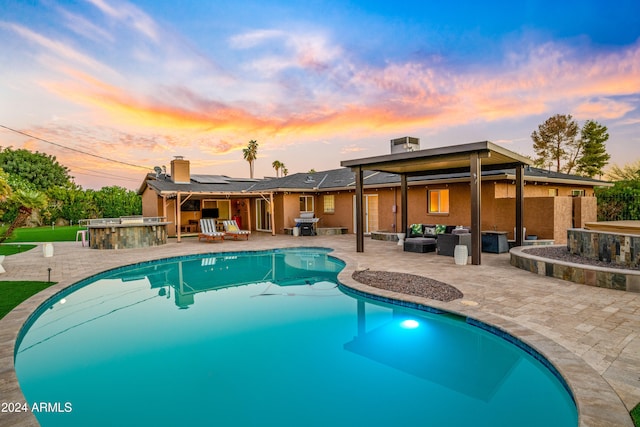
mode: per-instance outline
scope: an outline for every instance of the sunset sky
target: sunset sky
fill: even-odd
[[[636,1],[521,1],[489,2],[467,1],[287,1],[241,0],[217,1],[1,0],[0,9],[0,126],[0,145],[54,154],[85,189],[113,185],[137,189],[148,170],[168,164],[175,154],[191,160],[192,173],[248,177],[250,168],[240,152],[252,138],[259,142],[256,177],[274,176],[273,160],[283,161],[290,173],[337,168],[343,160],[389,153],[389,139],[405,136],[419,137],[422,149],[488,140],[524,155],[533,155],[531,133],[553,114],[572,114],[580,126],[589,118],[609,127],[608,151],[614,164],[624,165],[640,159],[640,3]]]

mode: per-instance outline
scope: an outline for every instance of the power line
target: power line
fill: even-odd
[[[67,166],[71,173],[76,174],[86,175],[100,177],[111,177],[116,178],[121,180],[140,181],[139,179],[131,178],[127,178],[120,175],[112,174],[98,170],[78,166],[71,165]],[[99,175],[92,175],[87,173],[79,172],[76,169],[84,170],[98,174]]]
[[[93,157],[98,158],[103,160],[120,164],[133,167],[140,168],[147,170],[153,169],[150,167],[137,165],[117,160],[94,154],[87,152],[74,148],[68,147],[64,145],[41,138],[35,136],[15,129],[9,127],[4,125],[0,125],[0,127],[15,133],[46,143],[69,150]]]
[[[141,180],[132,178],[120,177],[119,177],[115,175],[110,175],[94,174],[83,172],[74,172],[74,175],[78,175],[95,177],[100,178],[121,181],[141,182]]]

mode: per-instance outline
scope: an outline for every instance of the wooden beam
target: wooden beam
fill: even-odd
[[[246,198],[247,204],[247,222],[248,220],[247,228],[250,232],[252,230],[252,226],[251,209],[252,209],[251,202],[255,199],[248,198],[247,200]]]
[[[481,265],[481,160],[477,153],[472,153],[470,156],[470,176],[471,198],[471,228],[472,248],[471,253],[473,265]]]

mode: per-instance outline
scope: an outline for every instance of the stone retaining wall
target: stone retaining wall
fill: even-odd
[[[612,263],[612,268],[618,266],[636,268],[640,265],[640,236],[627,234],[597,231],[582,229],[567,229],[568,241],[567,245],[569,252],[583,257]]]
[[[635,292],[640,292],[640,271],[625,270],[618,268],[607,268],[588,265],[571,263],[535,256],[527,253],[522,246],[510,250],[510,263],[515,267],[537,274],[556,278],[586,285],[619,290]]]

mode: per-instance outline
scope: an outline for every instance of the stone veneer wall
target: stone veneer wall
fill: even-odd
[[[90,227],[89,234],[90,247],[93,249],[121,249],[150,247],[163,245],[167,243],[167,225],[141,225],[139,226],[128,226],[124,227],[120,226],[112,227]]]
[[[640,292],[640,271],[634,270],[626,270],[611,268],[594,267],[587,265],[562,262],[552,259],[547,259],[527,254],[526,249],[521,247],[511,249],[510,254],[510,264],[515,267],[537,274],[569,281],[580,284],[605,288],[634,292]]]
[[[612,263],[613,268],[618,266],[630,268],[638,268],[640,265],[640,235],[635,235],[611,233],[582,229],[570,229],[566,231],[568,236],[567,245],[569,252],[583,257]]]

